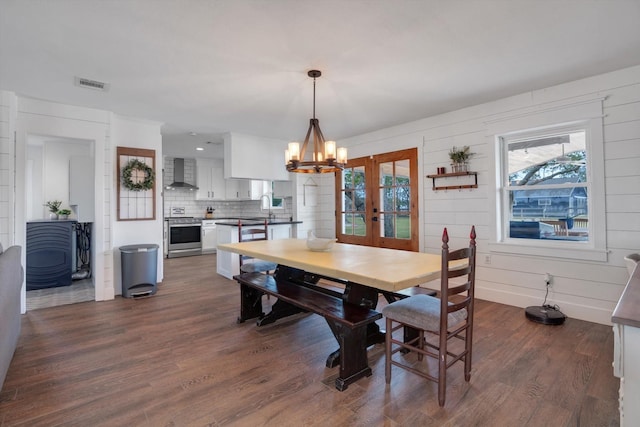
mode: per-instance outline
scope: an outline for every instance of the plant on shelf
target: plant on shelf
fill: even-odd
[[[67,219],[70,214],[71,214],[71,210],[67,209],[60,209],[62,210],[58,210],[57,213],[59,217],[59,219]]]
[[[452,162],[451,164],[453,172],[466,172],[468,165],[468,160],[474,153],[470,152],[470,146],[464,146],[460,148],[453,146],[449,152],[449,156]]]
[[[62,202],[58,200],[54,200],[52,201],[48,201],[43,205],[46,206],[48,208],[51,213],[57,213],[60,207]]]
[[[57,219],[58,217],[58,211],[60,207],[62,202],[58,200],[54,200],[52,201],[48,201],[44,204],[48,209],[50,213],[50,219]]]

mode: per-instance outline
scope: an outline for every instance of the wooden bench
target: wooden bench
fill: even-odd
[[[306,286],[290,281],[260,273],[250,272],[233,276],[241,286],[241,314],[238,320],[240,322],[253,318],[263,319],[261,298],[263,294],[272,295],[278,299],[271,309],[280,314],[268,323],[282,317],[299,312],[312,312],[325,318],[340,347],[339,354],[339,376],[335,381],[336,388],[342,392],[350,384],[362,377],[370,376],[372,372],[368,364],[367,354],[368,340],[368,326],[382,317],[381,313],[368,307],[350,303],[332,293],[318,288]]]

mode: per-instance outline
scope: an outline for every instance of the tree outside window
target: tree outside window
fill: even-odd
[[[551,134],[539,135],[521,135],[517,138],[502,138],[503,146],[506,157],[506,168],[504,172],[503,195],[508,201],[508,237],[518,239],[535,239],[585,241],[589,241],[589,182],[586,134],[585,129],[571,129]]]

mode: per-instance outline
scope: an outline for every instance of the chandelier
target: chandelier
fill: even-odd
[[[316,78],[321,76],[320,70],[310,70],[307,75],[313,79],[313,117],[310,121],[308,130],[301,148],[299,142],[289,142],[287,151],[285,149],[286,167],[287,171],[299,173],[329,173],[344,169],[347,159],[347,149],[342,147],[336,148],[336,141],[326,141],[319,126],[319,122],[315,115],[315,94]],[[310,147],[310,140],[312,143]]]

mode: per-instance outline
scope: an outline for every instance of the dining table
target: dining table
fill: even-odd
[[[440,279],[441,267],[441,255],[427,253],[341,243],[335,243],[329,250],[321,251],[309,250],[305,240],[295,238],[219,244],[218,249],[277,263],[278,267],[275,273],[275,279],[297,284],[301,286],[317,288],[318,282],[338,284],[338,291],[324,288],[319,289],[324,293],[332,293],[346,303],[375,310],[380,294],[389,302],[406,297],[405,290]],[[288,304],[277,301],[272,305],[270,314],[262,313],[261,301],[248,301],[241,295],[241,316],[237,319],[239,323],[252,318],[258,318],[257,325],[262,326],[301,311]],[[368,325],[366,342],[362,343],[364,354],[368,346],[384,342],[384,333],[376,322]],[[338,349],[329,355],[326,362],[326,367],[333,367],[339,364],[340,350]]]

